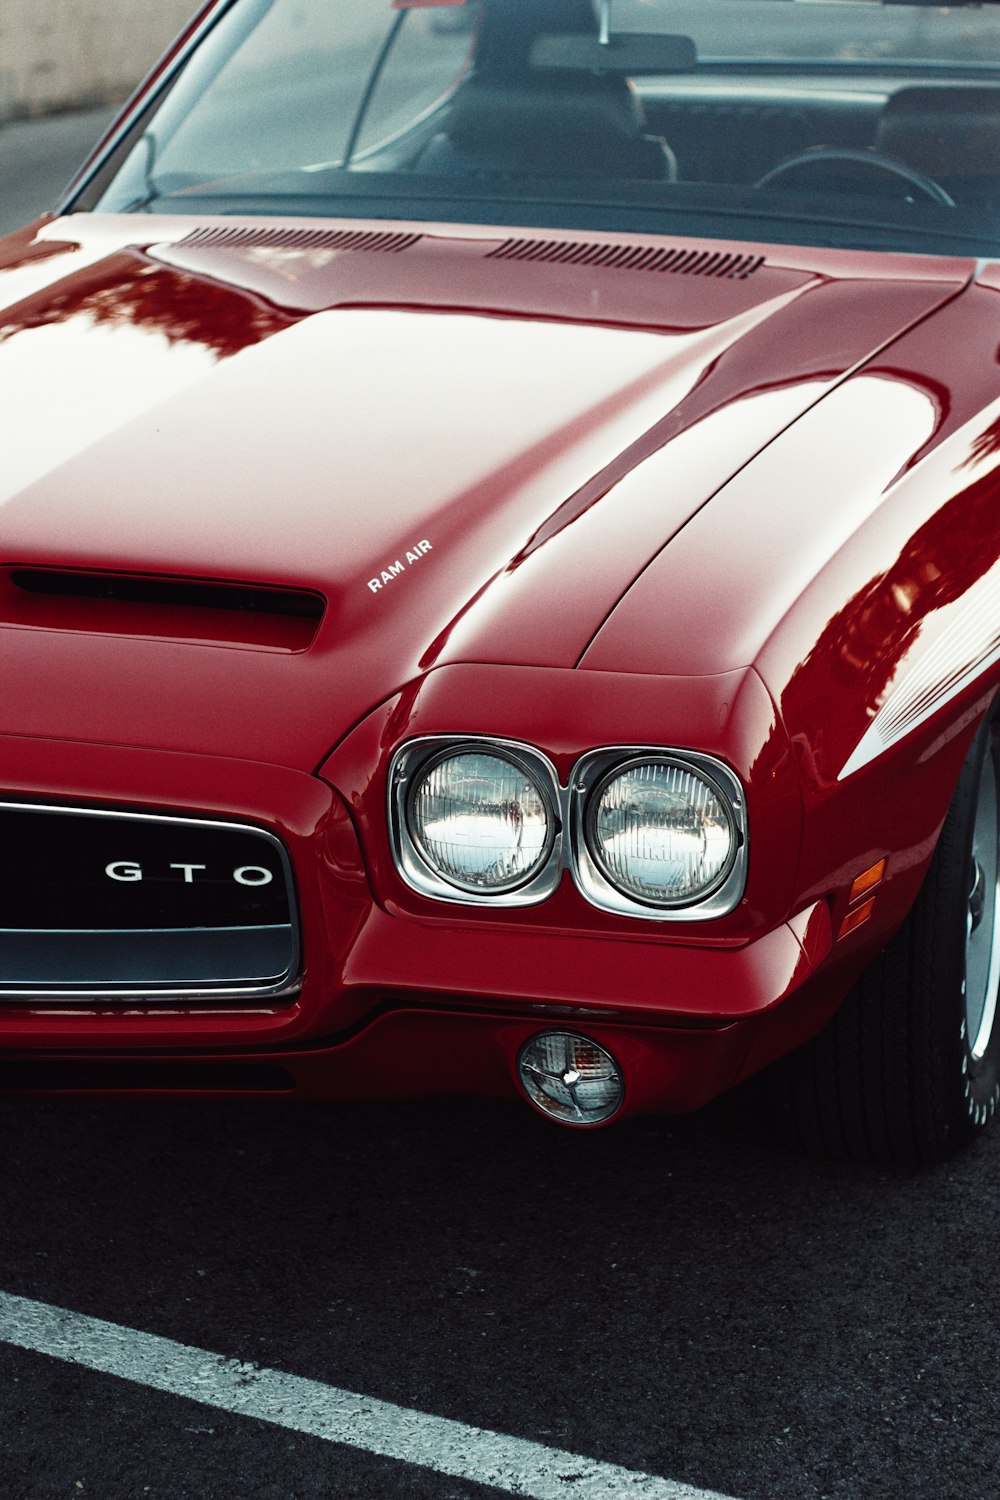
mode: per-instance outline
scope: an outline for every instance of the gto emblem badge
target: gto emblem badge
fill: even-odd
[[[264,867],[246,865],[233,869],[232,880],[243,886],[254,887],[269,885],[274,879],[273,873]],[[105,868],[105,873],[110,879],[120,882],[136,882],[144,879],[143,867],[135,861],[122,860],[109,863]],[[183,883],[195,883],[196,872],[204,872],[208,867],[202,864],[172,863],[167,868],[182,872]]]

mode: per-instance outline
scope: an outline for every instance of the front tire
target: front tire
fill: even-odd
[[[984,720],[970,749],[923,886],[903,927],[861,978],[826,1030],[779,1066],[777,1082],[782,1112],[799,1144],[812,1154],[843,1156],[908,1169],[941,1161],[987,1127],[1000,1106],[1000,1025],[997,1011],[1000,955],[1000,699]]]

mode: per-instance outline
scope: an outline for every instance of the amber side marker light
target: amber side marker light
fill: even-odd
[[[842,921],[838,934],[838,941],[852,933],[869,920],[874,910],[876,895],[867,893],[874,891],[883,881],[887,865],[887,858],[883,858],[856,877],[852,885],[849,897],[849,909]]]
[[[842,939],[861,926],[870,919],[874,908],[876,898],[872,896],[860,906],[846,915],[843,920],[838,935],[838,940]]]
[[[884,877],[887,863],[886,857],[882,859],[861,874],[857,876],[852,885],[849,900],[851,906],[863,896],[881,883]]]

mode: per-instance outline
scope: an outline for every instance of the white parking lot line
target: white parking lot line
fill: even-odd
[[[278,1371],[227,1359],[217,1354],[0,1291],[0,1341],[238,1415],[249,1417],[385,1458],[397,1460],[536,1500],[612,1500],[625,1496],[640,1500],[728,1500],[720,1494],[431,1415]]]

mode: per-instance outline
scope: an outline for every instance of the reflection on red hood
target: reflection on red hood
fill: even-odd
[[[8,240],[0,252],[0,393],[13,443],[0,464],[0,563],[212,578],[319,591],[328,610],[312,648],[296,655],[66,630],[5,632],[2,731],[212,751],[312,768],[343,731],[403,683],[442,661],[493,661],[572,666],[640,569],[723,483],[849,371],[965,285],[968,263],[850,253],[637,241],[626,236],[377,225],[330,226],[80,217],[45,227],[42,241]]]

